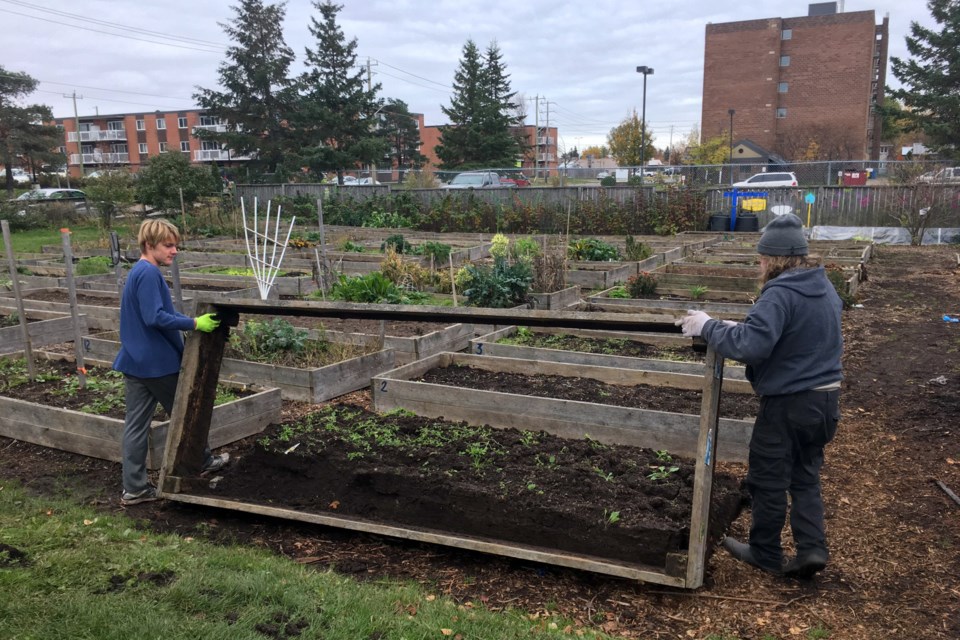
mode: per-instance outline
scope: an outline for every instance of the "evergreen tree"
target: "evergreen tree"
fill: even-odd
[[[419,150],[422,143],[420,137],[417,117],[410,113],[407,103],[401,100],[393,99],[388,99],[386,105],[381,111],[376,132],[387,139],[389,146],[388,154],[393,164],[402,171],[410,168],[419,169],[425,164],[427,159]]]
[[[373,117],[383,105],[376,97],[381,85],[365,81],[363,69],[357,69],[356,38],[347,41],[335,18],[343,6],[328,1],[312,3],[322,19],[312,18],[309,30],[316,40],[316,48],[306,50],[306,70],[300,77],[298,83],[300,94],[296,116],[293,120],[300,149],[301,162],[319,177],[324,170],[336,170],[341,183],[344,169],[353,168],[359,163],[373,163],[382,158],[387,149],[387,142],[373,131]]]
[[[499,49],[492,42],[483,58],[474,41],[468,40],[464,46],[460,65],[454,77],[452,98],[449,107],[440,107],[452,124],[441,127],[441,142],[435,149],[443,169],[459,169],[513,166],[520,149],[517,139],[513,135],[512,128],[519,123],[513,114],[517,109]]]
[[[927,4],[932,16],[941,29],[937,31],[923,27],[916,22],[911,22],[910,35],[905,38],[910,59],[891,58],[893,75],[902,83],[903,87],[889,93],[904,105],[904,115],[908,117],[910,130],[922,130],[929,138],[931,147],[946,157],[960,158],[960,148],[956,145],[960,137],[960,3],[956,0],[930,0]]]
[[[35,170],[38,166],[62,157],[57,153],[50,151],[62,144],[62,135],[56,127],[43,124],[52,120],[52,112],[48,106],[35,104],[18,107],[18,101],[32,93],[39,82],[24,72],[8,72],[0,65],[0,162],[5,166],[4,181],[8,195],[12,195],[14,186],[13,168],[25,166]]]
[[[231,23],[220,25],[233,42],[219,68],[219,83],[223,90],[197,88],[194,98],[207,113],[219,117],[228,125],[226,133],[198,129],[197,136],[202,139],[216,141],[236,155],[253,156],[247,168],[253,173],[284,173],[284,158],[290,143],[288,124],[292,107],[292,82],[287,73],[295,55],[283,40],[282,25],[285,14],[285,5],[265,5],[262,0],[239,0],[239,5],[233,8],[235,16]]]

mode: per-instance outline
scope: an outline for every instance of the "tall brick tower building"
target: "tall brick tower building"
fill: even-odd
[[[883,102],[888,44],[888,18],[875,25],[874,10],[846,13],[838,12],[836,2],[810,4],[808,17],[763,19],[707,25],[706,30],[701,130],[704,138],[730,135],[731,120],[735,140],[747,139],[792,161],[814,154],[821,158],[860,160],[880,158],[880,119],[872,107]]]

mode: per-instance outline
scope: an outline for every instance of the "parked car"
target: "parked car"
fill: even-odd
[[[354,176],[347,175],[343,177],[343,186],[355,186],[360,184],[359,180]]]
[[[42,189],[34,189],[26,192],[14,199],[17,201],[35,202],[58,201],[82,201],[87,198],[84,192],[76,189],[46,188]]]
[[[611,175],[609,172],[605,171],[601,171],[597,173],[597,179],[601,180],[610,176]]]
[[[381,183],[376,181],[371,177],[362,177],[357,182],[358,185],[376,185]]]
[[[12,175],[14,183],[19,184],[28,184],[32,182],[32,179],[29,173],[18,168],[14,168],[12,171]],[[5,179],[5,173],[0,173],[0,175]]]
[[[764,172],[752,176],[746,180],[734,183],[732,187],[768,188],[766,187],[797,187],[799,184],[796,175],[792,172]]]
[[[955,184],[960,183],[960,167],[947,167],[937,170],[928,172],[923,174],[917,178],[918,182],[933,184]]]
[[[517,186],[514,184],[508,185],[502,183],[498,174],[493,171],[474,171],[460,173],[441,188],[448,189],[494,188]]]
[[[500,175],[500,180],[503,186],[527,187],[531,184],[529,179],[521,172],[517,173],[503,174]]]

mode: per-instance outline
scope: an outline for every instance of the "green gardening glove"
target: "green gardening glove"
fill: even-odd
[[[220,320],[217,318],[215,313],[208,313],[195,318],[195,330],[208,333],[213,331],[218,328],[220,324]]]

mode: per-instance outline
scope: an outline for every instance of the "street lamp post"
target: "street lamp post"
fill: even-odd
[[[728,111],[730,119],[730,127],[729,136],[730,140],[729,145],[729,161],[730,183],[733,184],[733,169],[732,165],[733,143],[733,124],[735,112],[735,109],[731,108]]]
[[[636,72],[643,74],[643,88],[641,126],[641,150],[640,183],[641,187],[643,186],[644,178],[645,150],[645,110],[646,92],[647,76],[654,74],[654,69],[647,66],[636,66]]]

